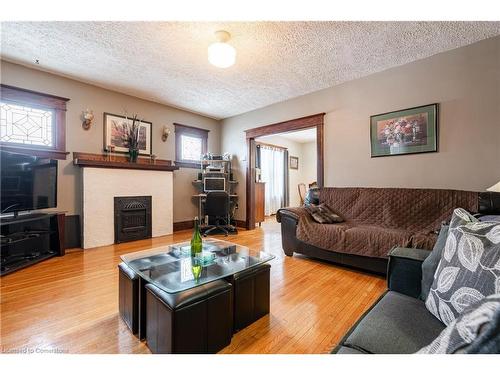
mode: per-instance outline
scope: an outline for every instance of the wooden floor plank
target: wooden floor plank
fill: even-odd
[[[118,278],[117,265],[122,254],[190,239],[190,230],[163,237],[80,251],[68,251],[64,257],[51,259],[36,265],[1,278],[0,299],[1,305],[0,344],[3,351],[24,348],[58,349],[70,353],[149,353],[147,346],[131,334],[118,315]],[[297,255],[286,258],[281,248],[281,237],[279,224],[271,220],[253,231],[240,230],[238,235],[229,237],[229,240],[254,249],[272,253],[277,256],[271,263],[271,313],[233,336],[232,343],[220,353],[328,353],[355,322],[386,289],[385,280],[381,277]]]

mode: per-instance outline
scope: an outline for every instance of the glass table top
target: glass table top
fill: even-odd
[[[239,272],[256,266],[274,259],[274,255],[261,251],[253,251],[246,247],[225,241],[214,239],[203,239],[203,251],[195,257],[191,257],[190,241],[122,255],[121,259],[133,270],[148,282],[153,284],[168,293],[175,293],[208,283],[215,280],[227,277]]]

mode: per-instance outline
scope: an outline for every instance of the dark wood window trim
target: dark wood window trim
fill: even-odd
[[[207,153],[208,147],[208,136],[209,130],[181,124],[177,123],[174,123],[175,129],[175,151],[176,149],[175,158],[175,162],[176,166],[183,168],[194,168],[199,169],[201,164],[188,160],[182,160],[181,157],[182,154],[181,149],[181,135],[186,135],[191,136],[202,139],[202,152],[203,154]]]
[[[7,151],[29,154],[35,156],[65,160],[68,153],[66,150],[66,104],[70,99],[7,85],[0,84],[0,94],[2,101],[9,102],[25,106],[38,107],[48,109],[54,112],[55,120],[55,126],[54,145],[50,147],[36,146],[10,143],[8,142],[0,142],[1,149]]]
[[[315,127],[316,129],[317,155],[317,183],[319,187],[323,187],[324,183],[324,112],[313,115],[281,122],[246,130],[247,150],[246,196],[246,229],[255,229],[255,168],[251,167],[255,164],[255,138],[267,135],[277,134],[287,132]]]

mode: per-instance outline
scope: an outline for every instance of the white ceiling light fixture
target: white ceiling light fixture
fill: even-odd
[[[217,67],[222,68],[227,68],[231,66],[235,63],[236,54],[236,50],[231,45],[227,43],[231,37],[228,31],[220,30],[215,32],[217,42],[211,44],[208,48],[208,59],[211,64]]]

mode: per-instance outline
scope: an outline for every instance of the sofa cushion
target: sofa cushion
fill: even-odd
[[[325,204],[313,205],[309,205],[305,207],[311,215],[312,219],[321,224],[328,224],[339,223],[344,221],[340,216],[336,214]]]
[[[487,325],[481,327],[479,336],[469,345],[462,351],[467,354],[500,354],[500,308],[496,310],[490,321]]]
[[[350,253],[361,255],[380,257],[387,257],[391,248],[395,246],[402,247],[406,247],[410,246],[411,234],[410,232],[402,230],[385,228],[376,226],[358,225],[345,230],[345,249]]]
[[[493,221],[500,222],[500,215],[485,215],[478,218],[480,219],[478,220],[483,221]]]
[[[430,289],[434,279],[434,275],[439,263],[448,235],[448,225],[443,225],[439,233],[438,238],[434,246],[430,255],[426,258],[422,264],[422,273],[421,290],[421,294],[420,298],[424,301],[426,300]]]
[[[341,252],[344,250],[345,244],[345,231],[353,226],[346,222],[327,225],[316,223],[308,214],[307,217],[301,217],[297,229],[297,238],[301,241],[313,246],[330,251]]]
[[[456,319],[445,329],[441,333],[432,343],[418,351],[419,354],[444,354],[467,353],[499,354],[500,350],[500,340],[499,336],[500,322],[500,294],[496,294],[485,298],[466,308],[462,314]]]
[[[500,292],[500,279],[497,274],[500,263],[500,222],[480,222],[463,209],[455,209],[451,220],[446,243],[428,296],[425,303],[429,311],[444,323],[448,325],[464,311],[467,307],[489,295]]]
[[[445,327],[441,322],[428,312],[423,301],[395,292],[389,291],[368,313],[358,324],[342,345],[375,354],[388,354],[413,353],[432,342]]]

